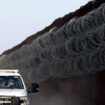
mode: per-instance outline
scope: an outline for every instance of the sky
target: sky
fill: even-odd
[[[17,45],[27,38],[28,37],[33,34],[41,30],[52,23],[54,20],[67,14],[70,12],[72,12],[79,8],[81,6],[86,4],[89,0],[0,0],[0,54],[6,50],[11,48]]]

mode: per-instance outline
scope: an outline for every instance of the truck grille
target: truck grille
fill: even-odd
[[[11,103],[11,97],[0,97],[0,105],[10,105]]]

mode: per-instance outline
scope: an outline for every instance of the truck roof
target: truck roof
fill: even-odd
[[[20,70],[14,69],[0,69],[0,76],[14,76],[12,75],[16,76],[20,76],[19,71]]]

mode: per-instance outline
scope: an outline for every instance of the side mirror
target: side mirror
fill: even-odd
[[[31,87],[29,87],[27,91],[29,92],[27,93],[34,93],[39,92],[39,85],[37,83],[33,83],[32,82]]]

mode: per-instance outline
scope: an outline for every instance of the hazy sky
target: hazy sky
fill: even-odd
[[[40,30],[49,25],[53,22],[56,18],[64,16],[64,15],[77,9],[81,6],[87,3],[90,0],[0,0],[0,53],[1,53],[6,50],[18,44],[24,40],[24,39]]]

